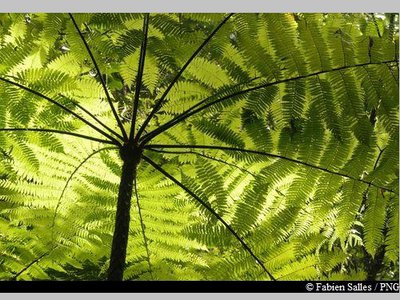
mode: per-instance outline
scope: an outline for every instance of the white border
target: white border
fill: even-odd
[[[0,12],[6,13],[11,12],[400,12],[400,1],[396,0],[10,0],[0,0]],[[32,294],[4,294],[0,293],[0,299],[19,299],[23,298],[32,299],[69,299],[73,298],[82,299],[110,299],[111,297],[121,299],[195,299],[233,299],[241,299],[245,298],[258,299],[290,298],[301,299],[319,299],[323,298],[332,299],[343,298],[360,299],[382,297],[388,299],[399,297],[394,294],[311,294],[235,294],[173,294],[104,294],[44,294],[40,293]]]

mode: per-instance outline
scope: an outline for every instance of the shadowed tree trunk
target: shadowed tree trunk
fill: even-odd
[[[133,183],[136,178],[136,170],[140,159],[141,153],[140,149],[128,143],[121,148],[120,153],[123,162],[121,178],[119,189],[115,225],[110,260],[110,265],[108,273],[108,281],[122,281],[125,264],[128,239],[129,234],[130,214],[131,200],[133,188]]]
[[[367,273],[367,279],[368,281],[372,281],[379,280],[378,275],[382,270],[384,266],[385,245],[381,245],[378,250],[374,257],[368,254],[366,267]]]

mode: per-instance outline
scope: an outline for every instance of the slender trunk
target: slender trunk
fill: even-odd
[[[121,156],[123,160],[122,173],[119,189],[117,207],[115,225],[111,251],[110,264],[108,272],[108,281],[122,281],[125,264],[129,232],[130,216],[131,199],[133,187],[133,183],[136,177],[136,169],[140,156],[140,154],[132,148],[127,146],[121,149]]]

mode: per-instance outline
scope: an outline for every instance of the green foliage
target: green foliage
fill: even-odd
[[[398,121],[398,15],[344,14],[234,14],[215,32],[226,14],[150,14],[142,85],[140,90],[135,132],[139,130],[159,100],[164,100],[139,139],[145,155],[192,192],[184,190],[142,159],[138,165],[136,183],[138,194],[132,197],[131,218],[124,280],[272,280],[265,269],[277,280],[358,280],[375,279],[398,280]],[[130,130],[143,34],[143,14],[76,14],[76,22],[101,72],[94,67],[82,39],[67,14],[0,14],[0,280],[105,280],[109,264],[122,162],[118,149],[123,142],[121,129]],[[207,37],[210,37],[179,77],[174,77]],[[116,120],[109,103],[115,106],[121,127]],[[32,132],[15,128],[54,130]],[[213,215],[212,210],[227,223],[230,229]],[[51,98],[60,105],[47,101],[39,93]],[[101,78],[105,83],[110,100],[103,89]],[[259,261],[244,246],[244,242]]]

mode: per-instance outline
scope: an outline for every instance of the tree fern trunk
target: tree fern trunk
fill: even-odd
[[[133,183],[136,177],[136,169],[140,156],[140,154],[135,151],[131,147],[125,146],[121,149],[121,158],[123,159],[122,174],[119,189],[115,225],[110,260],[110,264],[108,272],[108,281],[122,281],[126,257],[128,238],[129,233],[130,215],[131,199],[133,187]]]

